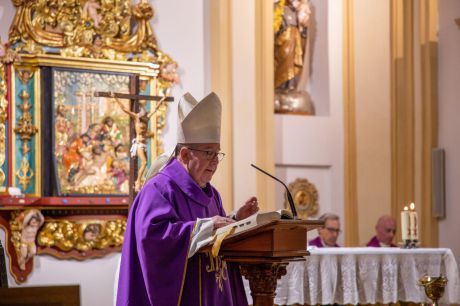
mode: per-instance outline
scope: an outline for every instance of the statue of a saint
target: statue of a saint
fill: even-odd
[[[275,4],[282,12],[282,18],[279,25],[275,25],[275,105],[275,112],[284,112],[311,113],[311,107],[308,94],[305,90],[305,86],[308,79],[309,65],[308,43],[309,39],[308,30],[311,11],[309,5],[308,0],[280,0]]]

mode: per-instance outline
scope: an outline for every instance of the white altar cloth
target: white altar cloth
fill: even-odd
[[[305,304],[313,305],[318,304],[354,304],[395,303],[399,301],[421,303],[430,301],[426,298],[423,287],[417,286],[417,282],[423,275],[436,276],[443,275],[447,277],[448,281],[443,298],[439,302],[443,304],[460,304],[460,280],[456,261],[450,249],[442,248],[427,248],[411,249],[389,248],[315,248],[309,250],[311,255],[306,257],[306,262],[292,262],[287,267],[287,274],[278,281],[275,300],[275,304],[280,305]],[[249,282],[244,278],[244,283],[249,304],[253,303],[250,295]]]

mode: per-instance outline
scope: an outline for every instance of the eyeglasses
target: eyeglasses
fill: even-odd
[[[201,152],[206,153],[206,159],[208,160],[212,160],[217,157],[218,161],[222,161],[225,156],[225,153],[221,152],[210,151],[206,150],[202,150],[188,147],[188,149],[195,151],[197,151]]]
[[[325,227],[325,229],[332,233],[340,234],[341,232],[341,230],[336,228]]]

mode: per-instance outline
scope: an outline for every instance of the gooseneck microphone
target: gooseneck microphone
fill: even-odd
[[[291,194],[288,188],[285,184],[284,182],[272,175],[258,167],[253,164],[251,164],[251,166],[268,176],[272,178],[280,183],[285,187],[288,200],[293,217],[293,219],[298,219],[296,210],[294,202]]]

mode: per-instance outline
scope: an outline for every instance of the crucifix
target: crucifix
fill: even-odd
[[[100,97],[113,98],[124,112],[130,116],[132,124],[134,124],[134,128],[135,136],[131,138],[132,145],[130,150],[131,160],[133,161],[130,166],[130,174],[129,178],[130,184],[130,200],[132,201],[135,193],[139,192],[142,185],[143,178],[147,165],[147,139],[154,137],[154,133],[148,130],[148,125],[150,118],[159,108],[163,102],[170,102],[174,101],[174,97],[160,96],[139,95],[110,92],[95,92],[93,96]],[[140,110],[137,112],[132,110],[121,103],[120,99],[129,99],[135,103],[137,102]],[[149,112],[145,111],[145,105],[147,100],[157,101],[158,103],[154,109]],[[137,161],[136,157],[140,159],[140,166],[137,170]],[[133,193],[132,183],[135,178],[134,189]],[[134,104],[132,109],[136,110],[136,105]]]

